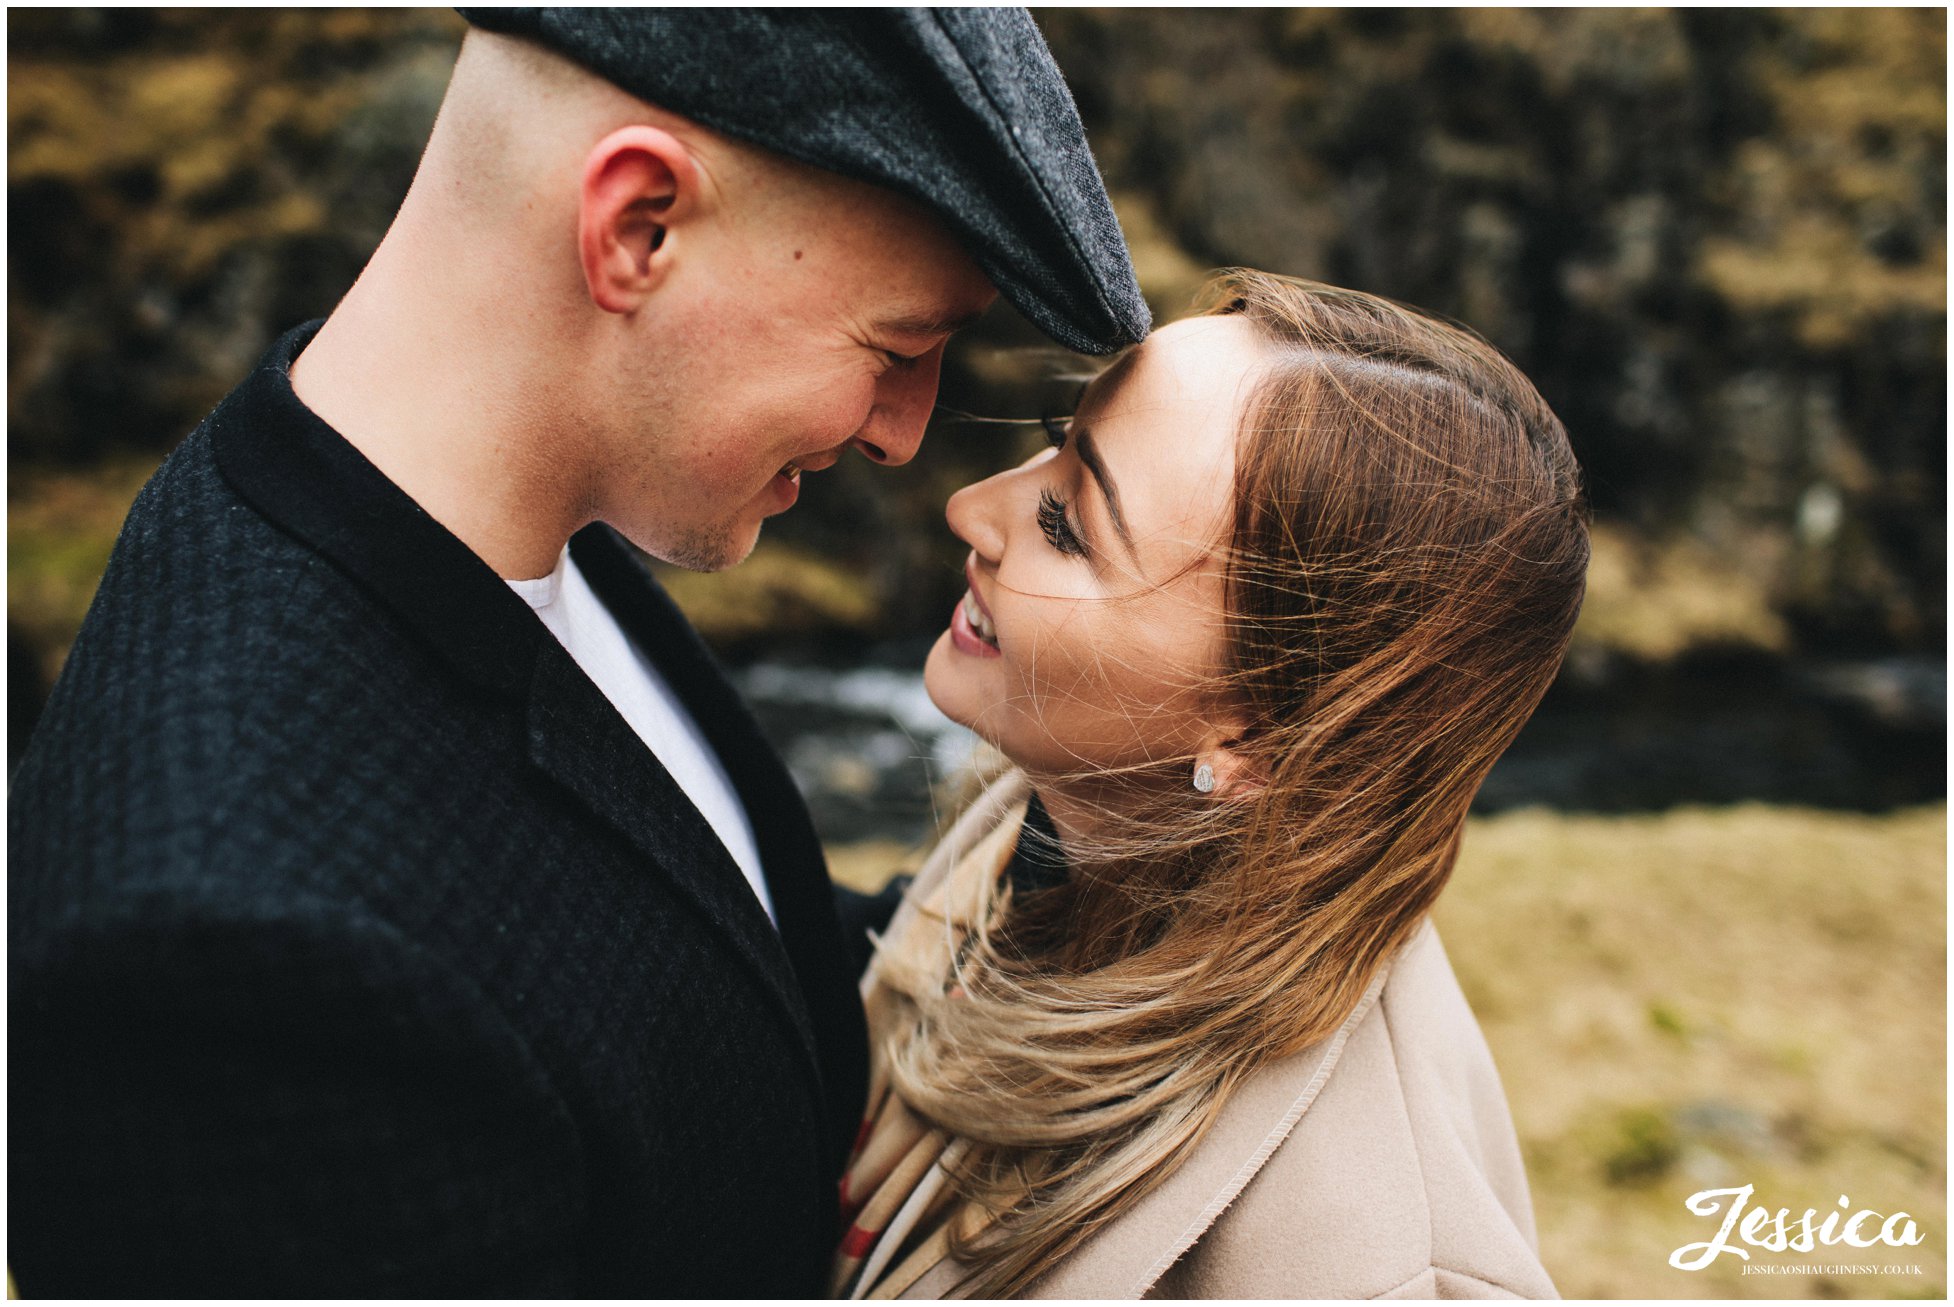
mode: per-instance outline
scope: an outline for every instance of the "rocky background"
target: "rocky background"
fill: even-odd
[[[1563,682],[1483,794],[1478,824],[1452,895],[1457,964],[1500,1056],[1533,1172],[1547,1260],[1566,1294],[1938,1296],[1944,1289],[1945,297],[1945,14],[1937,10],[1066,10],[1038,14],[1075,92],[1158,317],[1179,313],[1207,268],[1240,262],[1382,292],[1467,321],[1519,361],[1566,421],[1592,484],[1597,538],[1589,600]],[[355,276],[406,189],[464,26],[449,10],[9,10],[9,756],[15,757],[80,621],[130,498],[158,461],[288,325],[326,313]],[[667,575],[672,590],[735,666],[810,785],[841,865],[877,879],[916,835],[886,814],[928,800],[863,760],[897,734],[847,736],[846,700],[896,703],[959,592],[961,551],[940,523],[947,493],[1032,447],[1024,420],[1067,399],[1070,360],[1002,307],[952,347],[938,428],[914,465],[890,472],[858,460],[816,477],[746,565],[720,576]],[[1679,1197],[1744,1176],[1772,1206],[1902,1205],[1932,1225],[1922,1276],[1688,1277],[1664,1265],[1668,1249],[1698,1234]],[[816,746],[791,734],[826,711],[839,732]]]
[[[1940,654],[1945,630],[1944,14],[1933,11],[1056,11],[1042,15],[1135,244],[1146,289],[1162,318],[1179,312],[1206,267],[1242,262],[1383,292],[1467,321],[1516,358],[1565,418],[1589,475],[1606,550],[1586,638],[1628,655],[1660,659],[1709,643],[1809,655]],[[25,10],[9,13],[9,459],[16,477],[154,460],[188,429],[284,326],[328,311],[378,239],[411,174],[462,26],[451,12]],[[941,605],[911,587],[916,559],[888,554],[889,531],[854,531],[864,511],[888,527],[935,520],[940,483],[998,456],[1002,436],[949,430],[907,482],[862,476],[811,494],[774,535],[865,584],[751,625],[888,638],[936,629]],[[1003,310],[966,341],[946,386],[945,405],[1012,417],[1039,358],[1006,349],[1035,339]],[[16,636],[56,665],[60,625],[16,612]],[[1686,599],[1620,608],[1637,593],[1686,590],[1693,579],[1716,601],[1705,612]]]

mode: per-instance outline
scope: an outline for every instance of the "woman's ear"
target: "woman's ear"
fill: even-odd
[[[651,126],[635,125],[614,131],[594,145],[585,161],[579,204],[579,252],[589,294],[594,304],[611,313],[629,313],[640,307],[665,276],[673,259],[669,230],[696,210],[699,197],[699,169],[688,148],[673,135]]]
[[[1264,764],[1241,747],[1249,729],[1246,719],[1229,713],[1214,721],[1213,728],[1203,739],[1195,751],[1192,786],[1216,801],[1238,801],[1251,798],[1267,784],[1268,776]]]

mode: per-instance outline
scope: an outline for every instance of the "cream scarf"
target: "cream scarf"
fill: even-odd
[[[958,1201],[946,1174],[962,1153],[963,1143],[917,1119],[890,1089],[884,1047],[900,1006],[894,993],[879,981],[880,955],[864,979],[864,998],[870,1034],[871,1079],[867,1114],[841,1186],[842,1213],[848,1225],[833,1267],[830,1292],[837,1298],[896,1298],[947,1254],[953,1219],[967,1237],[981,1227],[982,1214]],[[1026,804],[1020,800],[936,883],[911,900],[915,911],[895,924],[880,951],[925,974],[946,974],[990,888],[1009,865],[1025,821]]]

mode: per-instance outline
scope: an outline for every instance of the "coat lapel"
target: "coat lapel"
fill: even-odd
[[[746,809],[760,850],[765,877],[785,931],[800,919],[780,905],[783,894],[790,902],[805,898],[809,869],[816,869],[825,883],[825,864],[815,831],[797,787],[699,636],[614,531],[600,524],[581,531],[571,542],[572,555],[598,597],[652,662],[686,707],[720,761]],[[832,917],[831,894],[822,897]]]
[[[527,712],[528,748],[534,765],[581,800],[663,870],[761,978],[814,1070],[814,1035],[781,942],[739,868],[695,805],[569,655],[552,640],[541,648],[536,659]]]
[[[836,1079],[819,1058],[866,1060],[857,1003],[855,1041],[846,1051],[820,1052],[794,962],[717,835],[637,736],[514,592],[484,562],[296,397],[289,368],[321,324],[314,321],[285,334],[206,422],[220,473],[269,520],[306,543],[386,607],[463,681],[521,708],[530,760],[616,830],[687,895],[759,979],[792,1032],[817,1092]],[[618,618],[662,666],[683,640],[649,631],[640,608]],[[667,672],[710,738],[719,700],[696,701],[690,693],[718,676]],[[770,878],[797,833],[770,834],[755,820]],[[783,917],[815,896],[804,884],[786,895],[770,884]],[[750,811],[760,806],[722,743],[713,740]],[[818,869],[820,851],[796,796],[793,803]],[[859,1114],[857,1100],[830,1115]],[[696,643],[674,609],[670,621]],[[614,570],[598,567],[616,591]],[[821,905],[834,923],[832,902]],[[640,590],[651,588],[640,569]]]
[[[811,1027],[814,1051],[827,1092],[832,1162],[838,1172],[864,1111],[867,1085],[866,1025],[820,842],[805,804],[790,774],[699,636],[617,533],[602,524],[584,529],[571,542],[572,555],[594,591],[683,702],[718,757],[749,816],[778,923],[771,926],[711,830],[687,803],[686,810],[737,882],[740,896],[763,931],[774,958],[784,949],[788,969],[782,973],[803,999],[800,1019]]]
[[[250,374],[212,411],[205,424],[221,476],[269,521],[306,544],[382,604],[456,674],[474,685],[504,697],[525,692],[536,648],[552,640],[527,606],[482,560],[297,398],[288,376],[293,361],[322,324],[312,321],[281,336]]]

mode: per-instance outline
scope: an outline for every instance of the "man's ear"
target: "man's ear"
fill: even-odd
[[[1196,748],[1194,759],[1195,776],[1190,779],[1195,788],[1202,789],[1201,780],[1210,778],[1213,786],[1203,790],[1211,799],[1219,801],[1239,801],[1251,798],[1267,785],[1268,777],[1265,765],[1241,747],[1249,728],[1246,718],[1229,712],[1213,720],[1211,729]]]
[[[673,224],[683,221],[698,205],[699,171],[689,151],[677,138],[652,126],[634,125],[612,132],[593,146],[585,161],[579,205],[579,253],[591,301],[610,313],[630,313],[639,307],[668,272],[672,257],[667,237]]]

